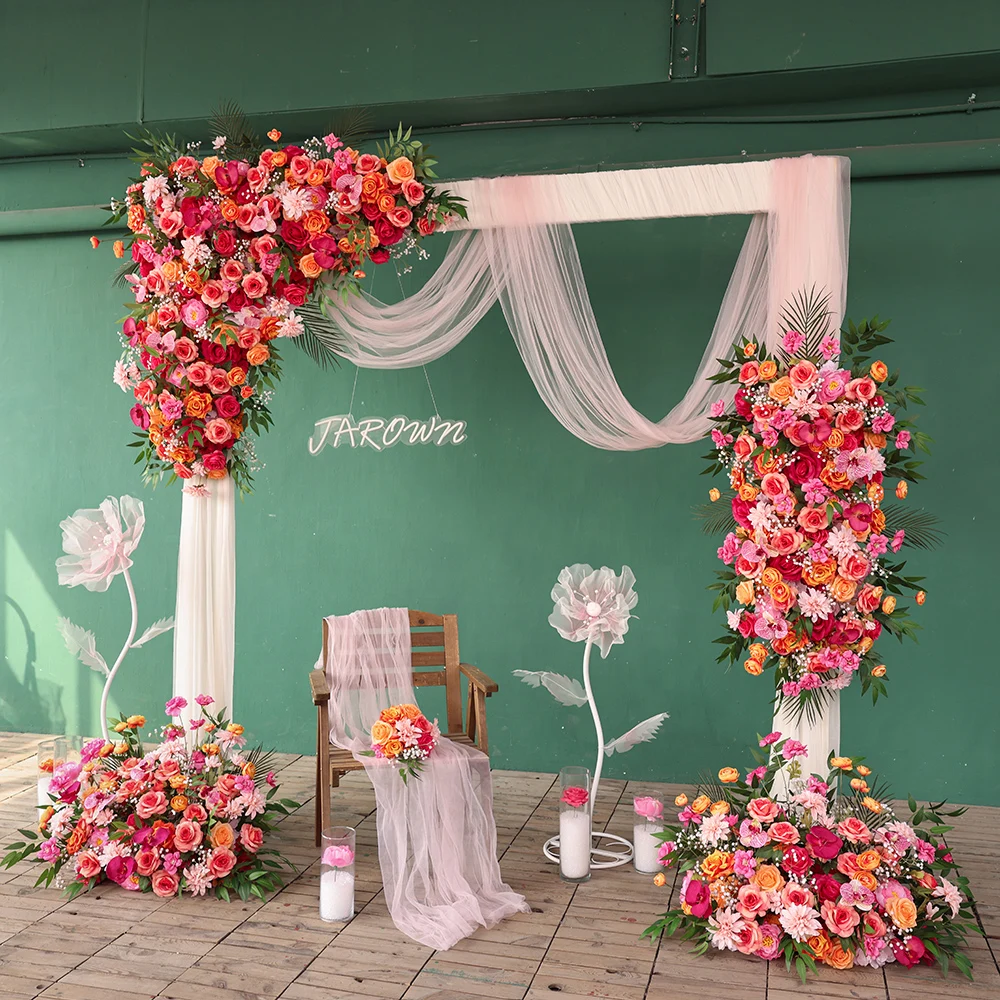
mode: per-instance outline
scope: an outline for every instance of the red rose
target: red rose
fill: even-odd
[[[381,246],[391,246],[399,242],[403,236],[403,230],[399,229],[385,218],[375,221],[373,228]]]
[[[740,526],[750,529],[751,526],[747,516],[749,512],[755,504],[741,499],[735,496],[732,501],[732,510],[734,518]]]
[[[304,286],[295,284],[286,284],[280,293],[283,298],[293,306],[300,306],[304,304],[308,296],[308,291]]]
[[[855,433],[846,433],[844,436],[844,442],[841,447],[841,451],[846,452],[852,451],[858,448],[861,441]]]
[[[800,877],[806,875],[812,867],[813,861],[809,854],[804,848],[794,846],[785,849],[780,866],[790,873]]]
[[[712,908],[710,887],[707,883],[692,879],[687,888],[684,901],[688,904],[692,916],[701,919],[707,918],[711,913]]]
[[[843,840],[829,829],[820,825],[813,825],[806,835],[806,846],[815,858],[825,861],[831,860],[838,855],[843,846]]]
[[[919,963],[925,955],[926,949],[922,941],[917,937],[911,936],[904,945],[897,939],[891,940],[891,946],[897,961],[905,967],[909,968]]]
[[[222,256],[230,256],[234,253],[236,245],[235,237],[232,231],[228,229],[221,229],[216,232],[213,241],[213,245],[216,252]]]
[[[367,203],[362,206],[362,212],[368,221],[373,221],[381,215],[381,212],[376,203]]]
[[[768,565],[778,570],[782,575],[783,579],[789,582],[800,582],[802,575],[802,565],[794,561],[791,556],[783,555],[770,560]]]
[[[204,360],[214,365],[221,363],[226,358],[226,350],[222,345],[208,339],[201,341],[201,352]]]
[[[202,460],[206,472],[217,471],[224,471],[226,468],[226,459],[223,452],[218,450],[204,453]]]
[[[384,247],[379,247],[371,251],[370,258],[373,263],[380,264],[387,262],[390,258],[390,251]]]
[[[738,626],[738,630],[743,638],[749,638],[754,634],[757,616],[747,610],[741,617]]]
[[[783,470],[788,479],[797,484],[801,484],[810,479],[817,478],[822,470],[824,464],[816,453],[808,450],[798,450],[792,460]]]
[[[280,233],[283,240],[295,249],[303,249],[309,243],[309,235],[305,228],[300,224],[292,220],[286,219],[282,222]]]
[[[834,628],[835,622],[831,616],[817,621],[813,623],[810,634],[813,642],[818,642],[828,637]]]
[[[233,418],[240,414],[241,408],[239,401],[232,394],[227,394],[219,397],[215,402],[215,408],[219,416],[228,419]]]
[[[743,387],[735,392],[734,403],[737,414],[745,420],[749,420],[752,415],[751,407],[746,397]]]
[[[835,901],[839,899],[842,885],[841,881],[829,874],[819,873],[814,876],[816,892],[820,901]]]

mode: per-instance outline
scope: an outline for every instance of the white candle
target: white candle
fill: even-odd
[[[635,870],[644,873],[655,873],[661,869],[658,859],[658,854],[663,842],[655,838],[655,834],[661,834],[664,828],[662,824],[654,822],[638,823],[634,825],[633,855]]]
[[[581,810],[562,810],[560,814],[560,845],[559,850],[561,874],[569,879],[581,879],[589,876],[591,857],[591,823],[589,811],[585,808]]]
[[[354,891],[355,879],[352,872],[333,870],[324,870],[321,875],[320,896],[320,917],[325,921],[342,921],[350,919],[354,914]]]
[[[44,774],[37,780],[37,798],[39,806],[47,806],[52,805],[48,792],[51,776]]]

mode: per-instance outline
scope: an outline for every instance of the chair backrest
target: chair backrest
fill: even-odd
[[[457,614],[437,615],[412,609],[408,611],[412,642],[411,658],[414,687],[444,686],[446,690],[447,731],[451,733],[460,732],[463,728],[461,696],[461,682]],[[323,643],[326,650],[328,641],[328,623],[323,619]]]

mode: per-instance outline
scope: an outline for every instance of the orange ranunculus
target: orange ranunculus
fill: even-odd
[[[863,870],[859,870],[853,874],[853,880],[857,881],[869,890],[874,891],[878,886],[878,878],[871,872]]]
[[[253,778],[256,776],[256,765],[250,761],[246,761],[241,768],[241,773],[245,776]]]
[[[751,881],[764,891],[773,891],[778,892],[785,886],[785,880],[781,875],[777,867],[767,864],[759,866],[752,877]]]
[[[813,587],[824,586],[832,582],[836,575],[837,563],[833,559],[824,561],[812,561],[803,571],[803,581]]]
[[[316,278],[322,273],[323,269],[317,262],[315,254],[309,253],[299,258],[298,265],[303,275],[308,278]]]
[[[79,852],[86,843],[90,836],[91,831],[89,827],[82,818],[78,822],[66,845],[66,851],[68,855],[73,855]]]
[[[853,763],[852,758],[844,756],[832,756],[829,761],[830,767],[834,769],[849,770],[853,767]]]
[[[730,767],[723,767],[718,773],[719,781],[723,783],[732,783],[739,780],[739,772],[736,768]]]
[[[870,636],[864,636],[859,642],[857,647],[859,652],[863,655],[871,649],[873,645],[873,641]]]
[[[759,370],[759,379],[762,381],[769,381],[777,374],[777,365],[774,360],[768,359],[760,363]]]
[[[846,472],[839,472],[834,468],[832,464],[828,464],[821,472],[820,477],[821,481],[832,490],[837,491],[849,489],[853,482],[847,475]]]
[[[716,880],[732,873],[734,868],[734,857],[730,852],[715,850],[703,860],[700,867],[703,874],[712,881]]]
[[[391,739],[385,743],[382,748],[385,755],[390,758],[395,758],[403,751],[403,745],[401,741],[397,739]]]
[[[773,567],[767,567],[763,572],[761,576],[761,583],[770,588],[781,582],[783,578],[779,570]]]
[[[200,295],[205,286],[205,279],[195,271],[189,269],[185,274],[183,280],[184,285],[195,293]]]
[[[752,581],[744,580],[737,585],[736,592],[736,598],[741,604],[748,605],[754,601],[754,586]]]
[[[114,256],[118,259],[122,259],[124,256],[124,244],[122,240],[117,240],[113,242],[113,250]]]
[[[206,416],[213,404],[213,397],[208,393],[204,393],[194,390],[190,390],[184,398],[184,406],[186,415],[190,417],[199,418]]]
[[[751,657],[762,661],[766,659],[767,655],[767,648],[762,643],[756,642],[749,646],[748,651],[748,655]]]
[[[724,800],[719,800],[712,803],[709,809],[710,816],[723,816],[728,814],[729,810],[729,804]]]
[[[313,236],[319,235],[326,232],[330,225],[329,217],[317,208],[306,213],[302,219],[301,223],[308,233]]]
[[[247,354],[247,362],[253,366],[258,366],[267,361],[270,356],[270,350],[266,344],[260,343],[250,348]]]
[[[866,793],[870,790],[866,781],[862,778],[853,778],[850,782],[850,787],[857,792]]]
[[[170,799],[170,807],[174,812],[181,813],[186,809],[189,804],[188,798],[184,795],[176,795]]]
[[[768,391],[768,396],[780,405],[784,406],[791,400],[794,395],[795,390],[788,376],[786,375],[776,380],[770,387]]]
[[[896,606],[896,598],[892,595],[887,595],[882,602],[882,612],[887,615],[891,615],[894,611]]]
[[[229,823],[223,822],[215,825],[212,829],[209,836],[209,840],[212,846],[218,848],[230,848],[234,845],[236,838],[235,832]]]
[[[888,370],[886,365],[881,360],[877,360],[871,363],[869,375],[875,382],[883,382],[888,376]]]
[[[379,744],[383,744],[392,737],[394,730],[392,725],[382,720],[378,720],[371,726],[371,736],[373,743]]]
[[[877,433],[866,430],[863,435],[864,442],[867,447],[879,450],[884,449],[886,445],[886,435],[881,433]]]
[[[854,597],[857,587],[857,582],[849,580],[837,575],[830,587],[830,593],[834,600],[844,603],[848,602]]]
[[[763,662],[754,658],[749,658],[743,664],[745,671],[752,676],[760,676],[763,671]]]
[[[702,794],[695,798],[691,805],[692,811],[698,814],[702,813],[711,805],[711,799],[706,795]]]
[[[858,774],[864,777],[870,776],[872,772],[870,768],[864,765],[858,764],[855,769]]]
[[[916,906],[912,900],[899,896],[893,896],[886,902],[885,909],[897,927],[903,930],[909,930],[915,927],[917,918]]]
[[[854,967],[854,954],[852,950],[845,950],[839,941],[832,944],[824,959],[825,963],[832,968],[839,970],[846,970]]]
[[[127,224],[129,229],[134,232],[139,232],[143,228],[146,218],[145,208],[139,204],[133,204],[129,206],[127,217]]]
[[[918,605],[924,605],[926,598],[926,592],[920,589],[915,595],[915,600]]]
[[[842,447],[844,442],[844,436],[842,431],[838,427],[831,428],[830,434],[824,446],[827,448],[836,450]]]
[[[895,492],[898,499],[902,499],[906,498],[908,491],[908,484],[906,480],[899,480],[895,488]]]
[[[747,343],[743,346],[743,353],[746,358],[750,358],[757,352],[758,346],[756,343],[751,341]]]
[[[759,490],[754,486],[748,483],[744,483],[739,488],[738,492],[740,499],[749,502],[753,501],[759,495]]]
[[[688,797],[685,793],[681,793],[674,798],[674,803],[677,807],[682,808],[688,803]]]
[[[653,878],[653,884],[658,887],[663,887],[667,882],[666,875],[662,872],[658,872]]]

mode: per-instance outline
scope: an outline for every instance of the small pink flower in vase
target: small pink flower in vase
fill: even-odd
[[[585,788],[572,786],[564,789],[561,799],[562,802],[574,808],[580,808],[587,804],[589,800],[589,793]]]
[[[355,853],[350,846],[344,845],[331,845],[325,849],[322,856],[321,863],[329,867],[336,868],[346,868],[353,864],[355,859]]]
[[[663,802],[650,796],[635,797],[633,801],[635,814],[647,820],[652,821],[663,819]]]

